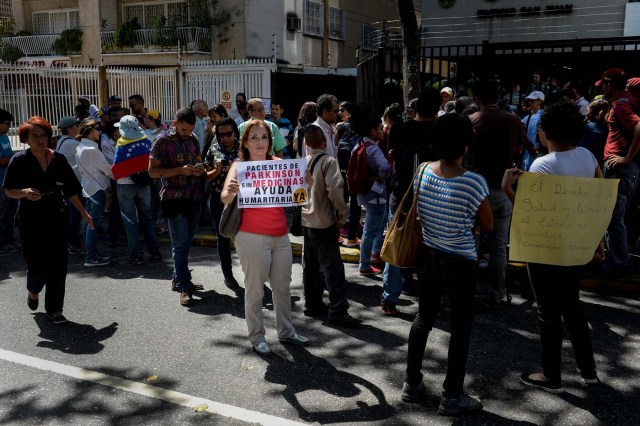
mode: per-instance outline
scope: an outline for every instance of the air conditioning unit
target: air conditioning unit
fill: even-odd
[[[296,31],[301,29],[301,19],[297,17],[298,16],[294,13],[288,13],[287,16],[287,30],[290,31]]]

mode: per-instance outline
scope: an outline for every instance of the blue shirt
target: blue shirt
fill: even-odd
[[[477,211],[481,203],[489,194],[487,182],[481,175],[468,171],[459,176],[452,178],[442,178],[434,174],[429,164],[419,170],[424,171],[413,182],[414,191],[418,191],[418,197],[417,212],[422,223],[422,241],[424,245],[446,253],[457,255],[470,260],[477,260],[475,241],[472,230],[475,225]]]
[[[5,158],[10,158],[13,156],[13,152],[9,138],[7,134],[0,134],[0,157]],[[0,186],[4,180],[6,173],[8,165],[0,167]]]
[[[540,150],[541,145],[537,138],[538,134],[539,121],[543,113],[542,108],[539,111],[523,118],[522,121],[525,126],[528,137],[537,150]],[[534,159],[528,152],[529,151],[524,150],[523,154],[522,169],[528,171]]]

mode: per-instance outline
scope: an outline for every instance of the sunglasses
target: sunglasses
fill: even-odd
[[[227,132],[221,132],[219,133],[219,137],[232,137],[234,135],[234,131],[229,131]]]

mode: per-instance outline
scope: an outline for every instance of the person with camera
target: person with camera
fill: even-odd
[[[221,194],[230,166],[237,159],[240,146],[238,138],[239,134],[236,122],[231,118],[225,116],[215,127],[215,140],[208,149],[204,159],[204,163],[206,170],[206,180],[211,182],[210,201],[210,210],[217,238],[217,249],[225,284],[228,288],[235,291],[241,288],[237,281],[233,276],[231,255],[230,240],[221,234],[219,224],[224,205],[221,200]]]

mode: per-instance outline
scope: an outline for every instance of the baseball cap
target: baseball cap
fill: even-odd
[[[453,96],[453,90],[449,87],[445,87],[440,91],[441,95],[443,92],[448,94],[449,96]]]
[[[79,95],[78,100],[84,100],[88,102],[90,102],[90,101],[89,97],[85,96],[80,96]]]
[[[596,82],[595,81],[595,86],[598,87],[602,85],[605,80],[613,81],[611,80],[620,81],[625,81],[628,77],[624,70],[620,68],[612,68],[604,71],[602,78]]]
[[[545,94],[540,91],[532,91],[525,99],[531,100],[535,100],[539,99],[543,101],[545,100]]]
[[[636,78],[631,78],[627,81],[627,85],[629,89],[631,89],[640,90],[640,78],[638,77],[634,77]]]
[[[109,98],[109,102],[123,101],[121,100],[123,100],[121,96],[117,95],[114,95]]]
[[[126,115],[121,118],[119,122],[114,124],[114,126],[120,129],[120,133],[124,138],[129,139],[139,139],[145,137],[143,130],[139,127],[137,118],[131,115]]]
[[[62,118],[61,118],[58,124],[58,128],[62,130],[70,127],[74,125],[79,124],[79,120],[75,117],[71,116],[66,116]]]
[[[154,120],[158,120],[158,119],[160,115],[159,111],[155,110],[148,110],[146,114]]]

